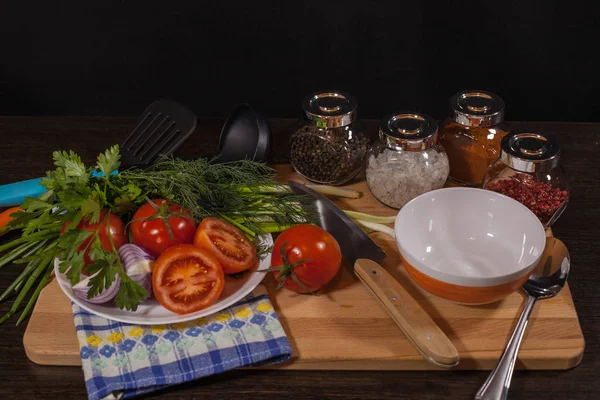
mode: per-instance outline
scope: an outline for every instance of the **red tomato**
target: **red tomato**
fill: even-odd
[[[112,213],[108,217],[106,209],[101,209],[99,220],[97,223],[91,223],[89,219],[84,219],[77,225],[77,229],[93,232],[98,231],[98,237],[103,249],[110,252],[118,249],[124,244],[128,242],[127,240],[125,226],[123,222],[119,217]],[[91,245],[84,254],[84,268],[81,273],[87,276],[86,267],[94,262],[89,255]],[[77,250],[79,252],[87,248],[90,242],[94,237],[94,233],[84,240]],[[61,229],[62,234],[70,224],[70,222],[66,222]]]
[[[218,218],[209,217],[203,219],[196,233],[193,244],[199,247],[208,249],[211,253],[218,260],[226,274],[233,274],[241,272],[251,268],[256,265],[258,261],[255,247],[243,232],[233,225]]]
[[[290,275],[294,274],[312,293],[321,288],[331,281],[338,272],[342,261],[341,251],[338,243],[332,235],[318,226],[304,224],[291,227],[282,232],[275,241],[271,259],[272,268],[287,265],[282,271],[273,270],[273,274],[278,282],[285,278],[283,286],[288,289],[298,293],[307,293],[307,290],[297,283]],[[284,245],[285,260],[281,258],[281,249]],[[303,260],[307,260],[295,266],[293,265]]]
[[[153,256],[157,257],[168,248],[174,245],[183,244],[193,244],[196,227],[195,221],[191,218],[191,212],[175,203],[162,199],[151,200],[154,204],[148,202],[140,207],[133,216],[131,226],[132,239],[133,243],[145,249]],[[189,215],[190,217],[178,216],[172,214],[180,214]],[[167,222],[172,234],[171,238],[167,224]]]
[[[218,262],[208,251],[189,244],[183,244],[170,247],[162,253],[156,261],[152,274],[152,288],[155,296],[160,304],[167,309],[178,314],[188,314],[204,309],[215,303],[220,296],[224,288],[225,277],[222,269]]]

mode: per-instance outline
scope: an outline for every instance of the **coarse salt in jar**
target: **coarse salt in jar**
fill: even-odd
[[[371,193],[381,202],[388,206],[395,208],[401,208],[412,199],[423,193],[443,187],[449,174],[449,162],[446,153],[441,145],[437,142],[438,130],[437,122],[425,114],[410,112],[396,112],[381,120],[379,131],[379,138],[367,154],[366,171],[366,179]]]
[[[484,189],[495,191],[508,196],[520,202],[529,208],[540,220],[545,227],[550,227],[560,216],[567,206],[570,194],[568,181],[564,170],[559,163],[561,151],[557,140],[554,136],[546,135],[541,133],[513,132],[504,137],[501,144],[502,149],[500,157],[490,166],[483,183]]]
[[[293,134],[290,140],[290,160],[292,165],[297,172],[310,181],[323,184],[340,185],[346,183],[363,170],[364,166],[364,158],[370,144],[370,140],[364,133],[362,125],[356,120],[357,112],[357,103],[353,96],[347,93],[336,91],[325,91],[311,94],[304,99],[303,106],[305,117],[297,131]]]
[[[500,144],[503,137],[509,131],[504,121],[505,102],[497,95],[490,92],[478,90],[467,90],[455,94],[449,100],[451,116],[440,124],[440,142],[447,152],[450,163],[450,180],[459,185],[480,187],[489,165],[497,159],[500,153]]]

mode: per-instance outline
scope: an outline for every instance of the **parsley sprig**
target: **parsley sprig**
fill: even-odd
[[[79,282],[84,264],[84,255],[87,250],[94,263],[86,269],[93,275],[89,281],[89,298],[95,297],[111,284],[118,276],[122,282],[116,300],[118,307],[134,311],[146,294],[146,290],[131,280],[126,274],[116,249],[106,250],[102,247],[99,236],[100,229],[107,229],[104,220],[94,232],[77,229],[78,224],[84,219],[93,224],[100,223],[102,210],[106,210],[105,219],[112,213],[123,217],[132,212],[144,199],[140,188],[132,184],[119,187],[112,182],[111,174],[116,173],[120,165],[120,155],[118,146],[113,146],[98,156],[95,167],[86,167],[79,156],[72,151],[57,151],[53,153],[55,169],[48,172],[41,184],[48,190],[38,198],[27,198],[21,206],[22,210],[12,215],[13,219],[9,224],[10,230],[22,230],[22,236],[0,246],[0,251],[9,251],[0,258],[0,268],[8,263],[26,264],[22,273],[0,296],[0,302],[18,290],[17,297],[8,313],[0,319],[0,324],[21,309],[21,305],[30,290],[34,290],[17,323],[21,322],[31,310],[39,293],[51,277],[55,257],[60,260],[59,270],[64,273],[73,285]],[[85,241],[87,246],[78,251]]]

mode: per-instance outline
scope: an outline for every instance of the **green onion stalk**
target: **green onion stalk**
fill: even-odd
[[[22,311],[16,323],[18,325],[28,316],[32,309],[39,294],[50,278],[53,270],[53,263],[56,251],[56,239],[59,235],[55,233],[55,238],[47,236],[43,240],[22,243],[14,246],[0,258],[0,268],[10,263],[17,264],[23,264],[24,268],[18,277],[0,295],[0,302],[2,302],[15,292],[17,296],[8,312],[4,316],[0,317],[0,324],[2,324],[17,312]],[[24,307],[22,305],[28,294],[33,288],[33,292]],[[6,243],[2,247],[6,250],[10,248]],[[19,242],[17,240],[7,243]]]
[[[383,233],[395,239],[395,234],[394,229],[388,226],[388,224],[392,224],[395,222],[396,216],[375,216],[370,214],[348,210],[343,211],[368,233],[375,231]]]

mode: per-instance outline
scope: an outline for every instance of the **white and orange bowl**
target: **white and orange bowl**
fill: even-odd
[[[546,237],[544,229],[538,218],[522,204],[506,196],[487,190],[472,188],[443,188],[420,195],[405,205],[398,214],[395,221],[396,242],[403,262],[408,272],[415,282],[430,293],[454,302],[466,304],[485,304],[500,300],[522,287],[537,264],[545,247]]]

